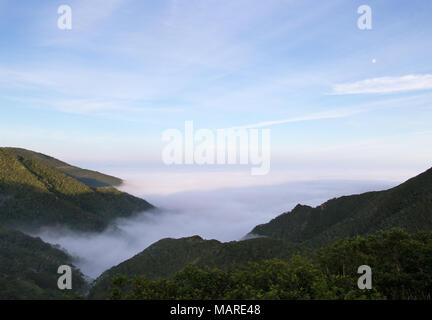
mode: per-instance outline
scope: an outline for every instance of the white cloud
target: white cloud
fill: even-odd
[[[238,240],[251,230],[255,225],[266,222],[285,211],[290,210],[298,203],[316,206],[326,200],[337,196],[374,190],[385,189],[395,184],[367,181],[355,182],[349,181],[313,181],[309,182],[298,182],[281,185],[246,188],[234,188],[212,191],[198,191],[167,195],[145,195],[144,198],[163,210],[153,213],[146,212],[130,219],[119,219],[116,223],[116,230],[109,229],[102,233],[78,233],[56,228],[46,228],[34,236],[39,236],[45,241],[59,245],[64,248],[72,255],[78,258],[75,263],[83,273],[93,278],[99,276],[101,272],[137,254],[153,243],[163,238],[170,237],[174,238],[185,237],[197,234],[206,239],[216,239],[222,241]],[[146,184],[146,180],[140,180],[140,184]],[[139,192],[139,184],[135,190]]]
[[[333,86],[333,94],[363,94],[386,93],[390,93],[406,91],[421,90],[432,89],[432,74],[426,74],[422,75],[407,75],[399,77],[382,77],[363,80],[349,83],[337,84]]]
[[[311,114],[304,116],[296,117],[285,119],[280,120],[268,121],[247,125],[238,127],[234,127],[234,129],[245,129],[254,128],[265,127],[273,125],[288,123],[305,121],[320,120],[327,119],[342,118],[347,117],[361,112],[364,110],[333,110],[331,111]]]
[[[370,112],[379,109],[398,108],[407,105],[416,106],[423,105],[431,100],[431,94],[422,94],[414,96],[400,98],[389,98],[382,100],[378,100],[373,102],[369,102],[365,104],[358,104],[345,108],[336,109],[308,114],[303,115],[279,120],[271,120],[247,125],[230,127],[233,129],[246,129],[264,127],[281,124],[298,122],[319,120],[344,118],[366,112]]]

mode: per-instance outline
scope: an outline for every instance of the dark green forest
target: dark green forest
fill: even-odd
[[[73,289],[66,294],[57,288],[57,280],[60,275],[57,272],[59,265],[66,265],[73,266],[72,259],[69,255],[60,249],[44,242],[41,239],[28,236],[18,231],[10,230],[6,230],[0,227],[0,299],[61,299],[69,297],[82,295],[86,292],[88,285],[84,277],[78,269],[73,268]]]
[[[260,258],[232,261],[229,254],[207,263],[191,259],[189,264],[170,275],[155,277],[154,273],[147,271],[148,266],[142,265],[141,274],[124,268],[116,271],[117,276],[111,277],[110,299],[289,299],[383,299],[387,300],[412,299],[430,299],[432,294],[432,233],[420,232],[411,234],[399,228],[388,231],[380,231],[373,235],[361,236],[339,240],[331,245],[319,249],[302,251],[287,249],[283,255],[281,250],[270,260],[263,246]],[[357,272],[360,265],[371,266],[373,283],[371,290],[358,288],[357,281],[360,276]],[[286,243],[280,241],[279,245],[283,247]],[[254,244],[249,242],[251,249]]]
[[[60,299],[82,295],[87,291],[89,285],[79,270],[73,266],[74,260],[68,253],[41,240],[24,234],[21,230],[32,231],[45,226],[66,227],[73,230],[88,231],[103,231],[115,218],[131,216],[136,213],[155,208],[144,200],[119,191],[112,187],[107,183],[121,183],[120,179],[70,166],[65,163],[45,155],[22,149],[0,148],[0,299]],[[57,288],[57,268],[61,265],[68,265],[74,268],[72,292],[67,292],[67,296]],[[105,183],[106,187],[94,187],[96,180],[100,186]]]
[[[296,253],[304,252],[308,252],[308,250],[297,245],[285,241],[266,238],[262,238],[239,241],[234,241],[225,243],[214,240],[205,240],[198,236],[179,239],[163,239],[153,244],[134,257],[129,259],[105,272],[97,279],[90,292],[89,298],[99,299],[108,297],[109,288],[116,275],[124,275],[131,277],[138,275],[144,275],[147,279],[152,280],[171,277],[177,272],[181,270],[190,264],[200,267],[216,267],[226,269],[245,265],[249,262],[256,262],[264,260],[277,258],[287,260]]]
[[[128,217],[136,213],[151,209],[154,207],[144,200],[119,191],[112,187],[102,187],[94,188],[38,160],[34,160],[33,157],[27,158],[10,151],[6,148],[0,148],[0,225],[16,228],[21,228],[33,229],[44,226],[62,226],[85,231],[103,231],[113,219],[121,217]]]
[[[392,189],[342,197],[330,200],[315,208],[303,205],[297,205],[292,211],[282,214],[268,223],[257,226],[252,230],[251,234],[287,240],[293,242],[306,244],[310,246],[317,247],[330,243],[337,239],[373,233],[379,230],[386,230],[396,227],[401,227],[410,232],[415,232],[421,230],[432,231],[432,168]]]

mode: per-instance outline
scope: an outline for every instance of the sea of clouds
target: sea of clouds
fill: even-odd
[[[123,189],[136,195],[141,196],[159,209],[149,212],[143,212],[132,218],[115,220],[112,227],[101,233],[79,233],[68,230],[55,228],[46,228],[34,235],[41,237],[44,241],[59,245],[75,258],[75,263],[83,273],[91,278],[96,278],[104,271],[137,254],[153,243],[163,238],[176,238],[199,235],[205,239],[216,239],[220,241],[230,241],[242,239],[255,226],[266,222],[282,213],[290,210],[298,203],[314,206],[318,205],[327,200],[338,196],[386,189],[394,185],[393,183],[364,181],[306,181],[302,182],[293,182],[277,185],[214,189],[216,190],[178,192],[170,194],[141,194],[136,182],[124,185]]]

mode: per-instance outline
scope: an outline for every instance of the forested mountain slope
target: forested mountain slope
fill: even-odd
[[[15,228],[36,228],[44,226],[66,226],[74,229],[100,231],[104,229],[110,221],[116,218],[124,217],[153,208],[153,206],[144,200],[135,197],[112,188],[92,188],[72,177],[38,160],[21,156],[4,148],[0,148],[0,225]]]
[[[61,250],[43,242],[41,239],[28,236],[18,231],[4,229],[0,227],[0,300],[5,299],[62,299],[65,295],[72,296],[76,294],[83,295],[87,286],[83,276],[80,271],[73,267],[72,258],[67,254]],[[72,277],[72,290],[63,291],[57,288],[57,279],[62,275],[57,273],[58,269],[62,265],[68,265],[73,268]]]
[[[113,279],[111,289],[103,291],[112,299],[217,299],[280,299],[297,300],[320,299],[363,299],[430,300],[432,296],[432,233],[421,232],[411,233],[396,228],[389,231],[380,231],[372,235],[343,239],[323,248],[294,255],[290,258],[262,260],[262,254],[241,262],[241,258],[230,260],[235,262],[230,268],[214,266],[207,255],[210,268],[204,267],[205,259],[200,260],[200,264],[190,264],[169,278],[152,280],[147,276],[143,265],[142,273],[133,277],[127,273],[126,269],[121,270],[126,276],[119,275]],[[359,266],[370,266],[371,287],[367,289],[358,287]],[[278,252],[273,252],[274,258],[278,256]],[[185,241],[179,238],[179,244]],[[266,256],[272,256],[270,251]],[[242,245],[248,244],[245,240]]]
[[[394,188],[384,191],[372,192],[356,195],[346,196],[330,200],[315,208],[298,204],[292,211],[282,214],[269,222],[255,227],[250,234],[269,237],[314,246],[322,246],[335,240],[353,236],[373,233],[378,230],[384,230],[396,227],[401,227],[410,232],[415,232],[420,230],[432,231],[432,168]]]
[[[189,238],[173,239],[169,238],[160,240],[129,260],[127,260],[105,272],[98,278],[95,285],[91,291],[90,297],[95,298],[105,298],[108,294],[108,290],[113,278],[118,274],[130,276],[144,275],[149,279],[169,278],[185,267],[190,264],[203,267],[205,266],[226,269],[233,267],[245,266],[249,262],[254,262],[266,259],[278,258],[283,260],[287,260],[294,254],[302,251],[298,245],[292,244],[282,240],[267,239],[263,238],[240,241],[235,241],[223,243],[216,240],[205,240],[198,236],[194,236]]]
[[[98,172],[80,168],[68,164],[64,162],[49,156],[36,152],[20,148],[3,148],[7,151],[14,153],[19,156],[24,158],[29,159],[35,160],[43,163],[48,166],[74,178],[90,187],[96,188],[99,187],[111,187],[120,186],[123,182],[121,179]]]

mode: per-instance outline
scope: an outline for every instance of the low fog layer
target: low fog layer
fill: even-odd
[[[272,186],[267,186],[233,189],[224,189],[208,191],[194,191],[165,195],[140,195],[160,209],[153,212],[145,212],[133,218],[117,220],[112,228],[100,234],[85,234],[62,230],[47,228],[36,235],[53,244],[58,244],[77,259],[75,263],[81,269],[83,273],[92,278],[99,276],[102,272],[142,251],[151,244],[163,238],[169,237],[176,238],[195,235],[199,235],[206,239],[216,239],[222,241],[239,240],[249,232],[256,225],[264,223],[282,213],[290,210],[298,203],[316,206],[329,199],[334,197],[374,190],[381,190],[386,189],[394,185],[389,183],[360,181],[322,181],[318,182],[301,182]]]

